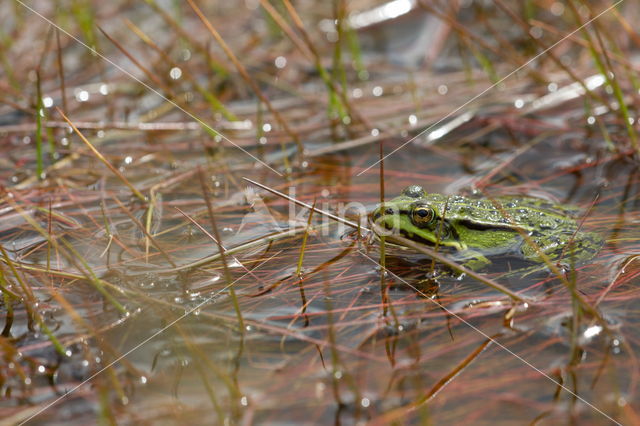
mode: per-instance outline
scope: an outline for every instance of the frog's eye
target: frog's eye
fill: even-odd
[[[433,221],[435,214],[434,210],[432,208],[424,206],[418,206],[413,209],[412,215],[412,220],[416,226],[424,226],[429,224]]]

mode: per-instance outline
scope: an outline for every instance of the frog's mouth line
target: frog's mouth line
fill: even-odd
[[[435,243],[418,235],[409,232],[404,230],[400,230],[400,234],[404,237],[410,240],[427,246],[434,247]]]
[[[417,233],[408,231],[404,229],[400,229],[385,222],[378,222],[378,219],[384,215],[381,211],[377,211],[369,217],[373,223],[384,228],[392,233],[392,235],[400,235],[412,241],[428,246],[433,247],[437,245],[434,241],[422,237]],[[458,235],[453,228],[449,226],[448,221],[445,220],[445,235],[438,245],[442,246],[446,244],[443,242],[449,238],[457,239]],[[410,215],[410,210],[400,210],[396,212],[384,212],[388,214],[396,213],[400,215]]]
[[[436,244],[432,241],[424,238],[416,234],[402,229],[398,229],[385,223],[380,223],[381,226],[392,233],[391,236],[395,235],[399,235],[412,241],[425,245],[433,247]]]

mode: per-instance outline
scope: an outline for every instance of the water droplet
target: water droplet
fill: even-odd
[[[596,325],[595,325],[586,329],[583,333],[584,337],[588,339],[597,335],[603,330],[602,326]]]
[[[89,92],[85,90],[78,90],[75,94],[76,100],[79,102],[85,102],[89,100],[90,96]]]
[[[172,79],[177,80],[181,78],[182,74],[182,70],[178,67],[173,67],[170,71],[170,73],[169,74]]]
[[[530,34],[533,38],[538,39],[542,37],[543,35],[543,31],[541,27],[537,26],[532,26],[529,31]]]
[[[565,7],[561,2],[554,2],[550,7],[550,9],[549,9],[552,14],[556,16],[560,16],[564,13]]]
[[[326,38],[328,42],[334,43],[338,41],[338,33],[334,31],[332,31],[326,33]]]
[[[280,69],[284,68],[285,67],[287,63],[287,59],[283,56],[278,56],[275,60],[275,66]]]

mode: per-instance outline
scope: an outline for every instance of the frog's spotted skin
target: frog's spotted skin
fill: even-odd
[[[577,216],[581,210],[573,206],[555,204],[545,200],[523,197],[499,197],[493,200],[452,195],[428,194],[420,186],[414,185],[404,189],[400,196],[377,207],[369,217],[374,223],[414,241],[429,245],[454,249],[458,252],[454,258],[462,262],[464,266],[476,270],[491,264],[487,256],[509,255],[537,263],[544,262],[537,250],[525,241],[521,232],[526,233],[533,244],[553,261],[562,261],[566,263],[583,263],[596,255],[602,246],[604,240],[597,234],[578,231]]]

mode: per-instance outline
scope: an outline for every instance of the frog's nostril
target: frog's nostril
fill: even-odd
[[[392,208],[389,208],[385,209],[385,214],[392,215],[390,214],[394,214],[394,209]]]

